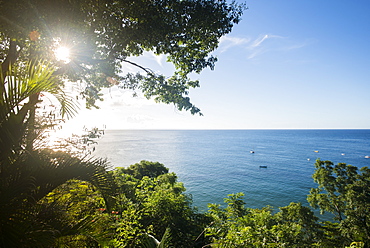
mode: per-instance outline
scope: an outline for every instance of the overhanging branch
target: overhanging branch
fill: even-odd
[[[146,73],[150,74],[154,74],[154,73],[151,69],[147,68],[144,67],[138,64],[131,61],[126,60],[122,60],[122,62],[125,62],[135,66],[145,71]]]

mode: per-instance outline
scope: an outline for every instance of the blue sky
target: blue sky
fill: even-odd
[[[203,111],[204,117],[193,116],[189,113],[177,111],[172,105],[157,104],[140,97],[132,98],[131,93],[114,88],[106,91],[106,100],[100,104],[101,109],[89,111],[81,110],[78,117],[66,124],[66,128],[79,128],[84,125],[101,127],[104,123],[108,129],[294,129],[323,129],[370,128],[370,57],[370,1],[364,0],[321,1],[317,0],[250,0],[245,2],[249,8],[245,11],[242,20],[228,36],[222,38],[219,49],[213,53],[219,58],[214,71],[206,69],[200,74],[192,75],[192,79],[200,79],[201,87],[190,91],[191,101]],[[164,56],[156,57],[149,53],[134,60],[145,66],[170,75],[173,67],[166,63]]]

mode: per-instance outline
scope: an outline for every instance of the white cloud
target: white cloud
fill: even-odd
[[[167,56],[163,54],[158,55],[154,54],[155,53],[151,51],[146,53],[147,54],[149,59],[154,60],[158,65],[162,67],[163,65],[166,61]],[[144,55],[145,57],[145,54]]]
[[[261,50],[255,50],[253,51],[249,54],[247,58],[250,59],[252,59],[257,56],[265,52]]]
[[[254,48],[260,46],[264,40],[265,40],[270,37],[266,34],[267,35],[265,35],[254,40],[253,44],[251,44],[250,48]]]
[[[145,61],[146,60],[153,61],[158,65],[161,67],[163,67],[166,62],[167,58],[167,55],[163,54],[157,55],[152,51],[145,51],[141,57],[141,60]]]
[[[263,54],[275,52],[288,52],[294,50],[300,49],[305,47],[316,42],[315,40],[300,41],[298,42],[287,37],[277,35],[265,34],[254,39],[245,47],[247,51],[247,58],[252,59]]]
[[[282,47],[282,49],[280,50],[287,51],[298,49],[305,47],[309,45],[311,45],[317,42],[317,40],[315,39],[309,39],[305,41],[303,41],[299,43],[286,44],[286,46]]]
[[[249,43],[251,39],[249,38],[242,38],[230,36],[224,36],[222,37],[221,37],[219,46],[220,52],[224,52],[233,47],[243,46],[244,45]]]
[[[252,49],[260,46],[266,39],[279,38],[285,38],[280,36],[274,35],[264,34],[266,35],[263,35],[254,40],[253,44],[249,47],[251,48],[252,48]]]
[[[242,48],[248,53],[247,58],[250,59],[254,58],[264,53],[271,51],[283,50],[283,48],[290,48],[294,49],[294,45],[295,44],[285,44],[289,43],[289,39],[278,35],[268,34],[262,34],[255,38],[251,37],[244,38],[232,36],[225,36],[220,39],[219,51],[224,52],[233,48]],[[305,46],[300,44],[295,46],[297,48]],[[267,40],[271,40],[272,42],[266,43]]]

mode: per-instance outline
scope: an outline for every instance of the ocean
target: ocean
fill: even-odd
[[[178,181],[183,182],[188,194],[192,194],[193,204],[201,211],[206,211],[208,203],[223,204],[223,200],[228,194],[241,192],[245,194],[244,198],[247,207],[260,208],[269,205],[275,208],[286,206],[291,202],[300,202],[304,205],[308,205],[306,198],[311,188],[316,186],[312,178],[315,160],[319,158],[323,160],[330,160],[336,163],[342,162],[359,167],[370,166],[370,160],[364,157],[370,155],[370,130],[106,130],[105,134],[99,141],[93,156],[107,158],[113,167],[125,167],[143,160],[153,161],[162,163],[178,176]]]

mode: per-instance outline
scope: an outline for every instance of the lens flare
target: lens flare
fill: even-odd
[[[62,46],[58,47],[55,51],[55,55],[56,59],[65,63],[69,63],[70,61],[70,49],[66,47]]]

